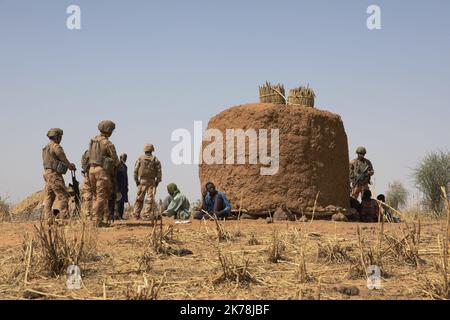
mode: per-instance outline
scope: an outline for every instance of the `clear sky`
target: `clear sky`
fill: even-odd
[[[350,157],[357,145],[365,145],[376,170],[375,185],[377,192],[384,192],[390,180],[399,180],[412,189],[411,168],[429,151],[448,148],[450,144],[450,1],[368,1],[362,0],[324,1],[264,1],[260,0],[194,1],[90,1],[80,0],[36,1],[0,0],[0,195],[8,195],[13,202],[43,187],[41,149],[47,143],[46,132],[51,127],[62,127],[65,133],[63,145],[69,158],[78,164],[100,120],[111,119],[118,124],[112,139],[119,152],[128,152],[130,168],[141,152],[144,143],[153,143],[163,166],[163,183],[176,182],[192,201],[199,197],[198,167],[194,165],[175,166],[171,163],[170,152],[175,143],[170,140],[171,132],[178,127],[193,130],[194,120],[202,120],[206,126],[208,119],[229,106],[258,101],[258,85],[265,81],[282,82],[287,89],[309,83],[317,92],[316,106],[341,114],[349,140]],[[66,29],[66,9],[71,3],[81,6],[81,30]],[[372,4],[380,5],[382,30],[369,31],[366,26],[367,7]],[[134,198],[136,190],[132,188],[130,196]],[[161,187],[157,196],[164,195]]]

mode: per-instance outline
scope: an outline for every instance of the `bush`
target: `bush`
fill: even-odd
[[[438,151],[430,153],[420,161],[414,171],[414,175],[416,187],[422,192],[424,197],[423,202],[426,207],[438,216],[441,216],[443,212],[443,205],[444,205],[440,189],[442,186],[447,187],[450,182],[450,152]]]
[[[397,181],[394,181],[388,185],[388,190],[386,194],[386,200],[388,204],[392,207],[397,210],[402,207],[406,205],[407,198],[408,196],[408,192],[401,182]]]

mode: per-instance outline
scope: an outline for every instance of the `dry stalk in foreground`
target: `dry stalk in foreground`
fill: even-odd
[[[312,276],[308,274],[307,269],[306,260],[304,254],[304,247],[302,243],[300,246],[299,258],[298,261],[298,266],[296,270],[296,278],[301,282],[299,283],[304,283],[313,281],[314,279]]]
[[[218,258],[221,266],[221,273],[218,277],[213,280],[213,284],[216,285],[225,282],[234,282],[238,286],[247,286],[252,283],[256,283],[259,282],[256,277],[251,274],[249,270],[249,259],[244,259],[243,263],[239,264],[234,261],[232,256],[227,257],[223,255],[219,248],[217,250],[218,254]]]
[[[34,238],[37,239],[37,246],[36,251],[40,259],[44,269],[52,276],[57,276],[66,272],[67,267],[72,264],[78,265],[79,263],[88,261],[96,257],[96,230],[89,224],[83,221],[79,223],[73,223],[62,227],[55,225],[48,227],[41,222],[38,227],[35,224],[35,233]]]
[[[283,242],[279,239],[278,234],[275,230],[272,236],[272,241],[269,248],[269,254],[268,261],[274,263],[278,263],[278,261],[283,259],[283,254],[285,250],[286,247]]]
[[[417,229],[415,224],[413,224],[411,229],[407,224],[404,230],[402,230],[402,237],[400,238],[396,236],[384,235],[387,243],[387,248],[383,250],[382,254],[388,253],[391,258],[396,262],[405,263],[411,266],[417,267],[424,262],[419,256],[419,249],[421,226],[419,221]]]
[[[432,299],[442,300],[446,300],[450,299],[450,281],[448,275],[448,245],[445,244],[447,239],[444,239],[444,244],[441,243],[441,238],[442,237],[438,236],[438,243],[440,254],[440,258],[438,263],[434,262],[434,267],[438,275],[437,279],[432,279],[426,276],[420,272],[417,272],[417,277],[419,289],[424,294]]]
[[[386,274],[383,269],[383,257],[379,249],[379,243],[374,246],[370,245],[365,245],[361,232],[359,225],[357,226],[358,244],[358,248],[359,250],[357,259],[354,260],[350,266],[347,276],[350,279],[357,279],[362,278],[366,279],[368,276],[367,271],[369,266],[374,265],[379,267],[386,276]]]
[[[332,264],[333,263],[341,264],[350,262],[354,262],[354,260],[349,254],[352,248],[348,247],[344,247],[336,240],[332,241],[329,241],[324,244],[318,243],[318,252],[317,257],[319,262]]]
[[[252,246],[255,245],[259,245],[260,243],[256,238],[254,234],[252,232],[250,239],[249,238],[248,244]]]
[[[144,274],[143,278],[144,278],[143,284],[140,284],[135,287],[128,286],[125,293],[126,300],[158,300],[158,296],[164,284],[166,276],[164,275],[162,280],[158,282],[153,279],[149,282],[146,276]]]

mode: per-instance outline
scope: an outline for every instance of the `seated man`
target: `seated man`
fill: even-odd
[[[395,217],[391,209],[391,208],[384,204],[385,202],[385,196],[384,194],[380,194],[377,196],[377,200],[378,200],[383,203],[382,205],[381,203],[381,207],[386,218],[388,222],[400,222],[400,220],[396,215]]]
[[[356,199],[351,196],[350,199],[350,206],[349,213],[351,213],[350,218],[349,216],[350,221],[360,221],[361,203]]]
[[[202,209],[207,212],[214,217],[214,214],[218,219],[227,218],[230,214],[231,210],[231,206],[229,202],[224,193],[217,191],[215,186],[212,182],[208,182],[205,188],[206,192],[203,197],[202,202]],[[194,219],[202,220],[206,214],[201,211],[199,211],[194,214]]]
[[[167,188],[169,195],[164,202],[164,207],[165,211],[163,212],[163,216],[174,217],[175,219],[186,220],[190,218],[190,204],[188,200],[178,189],[177,184],[172,183],[167,186]]]
[[[361,210],[360,212],[361,222],[378,222],[379,212],[379,206],[377,201],[371,198],[372,194],[370,190],[364,190],[363,193],[361,204]]]

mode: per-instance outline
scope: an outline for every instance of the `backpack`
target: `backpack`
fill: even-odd
[[[151,179],[154,178],[156,174],[154,157],[142,157],[140,160],[140,164],[138,173],[139,177],[143,178],[147,178]]]
[[[114,162],[111,158],[106,156],[102,147],[101,140],[97,139],[99,138],[95,138],[91,140],[87,156],[89,160],[88,161],[89,165],[93,164],[98,165],[102,167],[108,172],[112,172],[114,168]]]
[[[94,164],[102,166],[103,164],[104,159],[100,141],[97,139],[92,139],[90,143],[87,156],[89,160],[87,164]]]

